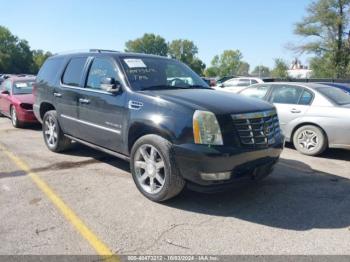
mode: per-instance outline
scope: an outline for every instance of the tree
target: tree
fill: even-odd
[[[12,34],[6,27],[0,26],[0,72],[13,73],[32,73],[33,55],[28,44],[27,40],[22,40]]]
[[[310,60],[310,67],[312,70],[312,77],[315,78],[332,78],[336,75],[336,71],[334,67],[333,68],[332,60],[329,56],[325,55],[321,57],[315,57]]]
[[[126,48],[125,51],[130,52],[141,53],[158,55],[163,56],[167,56],[168,52],[168,46],[165,40],[165,39],[158,35],[153,34],[149,34],[145,33],[141,38],[138,38],[134,40],[130,40],[125,44]]]
[[[236,75],[240,73],[241,72],[249,71],[249,65],[241,60],[243,56],[239,50],[225,50],[220,56],[218,55],[214,56],[211,63],[211,67],[207,69],[206,73],[210,72],[211,73],[215,72],[218,74],[215,76],[219,76],[221,77],[231,75]],[[247,71],[247,67],[248,65],[248,69]]]
[[[269,67],[263,65],[259,65],[258,67],[257,65],[251,73],[253,76],[260,77],[270,77],[271,74],[270,69]]]
[[[247,62],[241,62],[239,66],[236,74],[240,76],[249,76],[250,66]]]
[[[288,71],[287,73],[288,67],[288,65],[281,59],[277,58],[276,60],[275,58],[275,66],[271,73],[271,76],[275,78],[287,78],[288,76]]]
[[[174,40],[169,44],[168,48],[168,52],[171,57],[180,61],[186,64],[190,67],[197,73],[201,75],[203,74],[203,70],[205,69],[205,65],[197,56],[198,52],[198,48],[197,47],[193,42],[189,40],[177,39],[178,40]]]
[[[218,68],[214,67],[209,67],[205,69],[204,74],[207,77],[215,77],[219,76],[219,72]]]
[[[37,73],[47,58],[48,58],[53,55],[52,54],[51,52],[45,52],[42,50],[33,50],[33,61],[32,70],[30,70],[34,73]]]
[[[348,39],[350,36],[347,32],[349,32],[350,4],[350,0],[319,0],[310,4],[307,10],[308,15],[300,22],[296,24],[295,30],[295,34],[312,40],[294,48],[301,52],[303,52],[315,54],[318,59],[317,62],[328,62],[323,67],[327,65],[332,72],[332,77],[342,78],[346,77],[350,59],[350,52]],[[311,69],[315,70],[319,69],[318,64],[312,63]]]

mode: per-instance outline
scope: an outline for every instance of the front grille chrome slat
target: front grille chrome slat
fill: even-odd
[[[281,132],[280,130],[279,121],[276,110],[271,110],[262,112],[233,115],[232,116],[233,122],[236,130],[239,136],[242,146],[250,148],[266,148],[270,146],[268,145],[274,144],[275,138],[279,136]]]

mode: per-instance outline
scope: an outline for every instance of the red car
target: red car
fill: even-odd
[[[26,123],[38,123],[38,122],[33,112],[34,97],[32,93],[33,91],[33,84],[35,80],[35,77],[19,76],[12,76],[5,80],[0,87],[0,114],[11,118],[12,125],[17,128],[22,126]]]

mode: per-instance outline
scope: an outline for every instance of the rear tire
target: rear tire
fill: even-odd
[[[293,137],[293,141],[294,147],[301,153],[305,155],[314,156],[316,156],[322,154],[326,149],[328,145],[328,143],[326,135],[323,130],[316,126],[310,125],[305,125],[296,130]]]
[[[56,153],[65,151],[69,148],[71,144],[71,140],[65,136],[61,128],[60,127],[57,116],[57,112],[55,110],[51,110],[51,111],[46,112],[43,118],[43,122],[42,127],[44,140],[49,150]]]
[[[22,127],[24,125],[18,120],[17,113],[15,106],[11,106],[10,110],[11,122],[13,126],[13,127],[18,128]]]
[[[183,189],[185,185],[185,181],[182,177],[177,167],[173,158],[172,145],[168,140],[156,135],[146,135],[137,140],[131,151],[131,162],[130,160],[131,171],[134,181],[139,191],[147,198],[155,202],[163,202],[178,195]]]

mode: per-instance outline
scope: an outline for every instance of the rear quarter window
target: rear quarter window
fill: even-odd
[[[71,86],[79,87],[86,62],[87,58],[85,57],[75,57],[77,58],[72,58],[69,62],[64,73],[62,80],[63,84],[65,84]]]
[[[46,60],[46,61],[39,71],[37,78],[37,82],[45,82],[50,85],[52,85],[54,84],[58,74],[62,67],[64,59],[62,58],[53,58]]]
[[[313,95],[310,91],[306,90],[304,90],[302,95],[301,96],[299,101],[299,105],[310,105],[312,103],[313,99]]]

